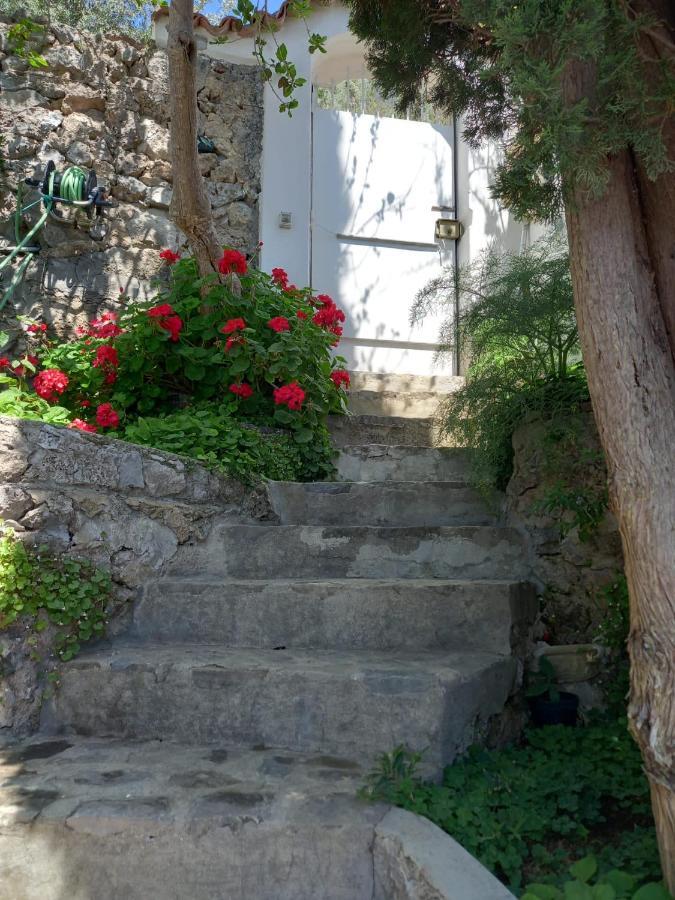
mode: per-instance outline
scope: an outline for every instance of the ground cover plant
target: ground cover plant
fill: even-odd
[[[112,597],[112,583],[109,575],[85,561],[54,556],[44,548],[31,548],[15,538],[14,532],[0,523],[0,630],[6,630],[18,620],[25,621],[32,631],[39,633],[51,626],[54,632],[53,647],[60,659],[67,661],[77,654],[82,643],[103,636],[107,619],[107,609]]]
[[[553,891],[569,881],[568,867],[591,853],[595,857],[601,877],[616,869],[631,877],[635,888],[660,881],[661,875],[647,781],[643,772],[639,749],[628,732],[625,719],[604,719],[580,728],[557,726],[528,730],[522,742],[499,750],[472,749],[463,759],[446,768],[441,785],[424,780],[416,774],[421,756],[402,747],[382,756],[362,793],[366,799],[387,801],[428,818],[457,840],[519,896],[527,884],[546,884],[548,891],[533,896],[555,898],[562,895]],[[625,894],[585,893],[580,889],[563,895],[567,898],[611,900]],[[644,897],[667,898],[669,894],[655,893]]]
[[[25,323],[29,349],[17,359],[0,356],[0,413],[38,419],[88,432],[104,433],[195,457],[240,478],[272,477],[302,480],[326,477],[332,470],[327,415],[344,411],[349,378],[342,358],[333,355],[341,335],[344,314],[329,297],[290,285],[283,269],[274,269],[271,276],[257,270],[238,251],[224,250],[219,276],[198,277],[194,261],[166,249],[161,255],[171,275],[152,302],[124,305],[120,312],[106,312],[81,329],[72,341],[51,341],[45,323]]]

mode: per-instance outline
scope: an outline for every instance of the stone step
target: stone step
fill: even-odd
[[[453,392],[464,386],[465,380],[463,376],[445,375],[426,376],[422,375],[390,373],[378,373],[358,371],[350,372],[352,390],[357,391],[389,392],[394,393],[432,393],[443,396]]]
[[[383,416],[418,419],[422,417],[433,418],[439,415],[441,406],[447,395],[430,392],[423,392],[379,390],[355,390],[351,389],[349,393],[348,407],[351,413],[356,416]]]
[[[343,481],[381,482],[414,481],[420,482],[433,481],[468,481],[471,468],[471,451],[460,448],[438,448],[388,445],[384,444],[366,444],[362,445],[343,447],[338,456],[337,461],[338,478]]]
[[[362,802],[355,797],[365,774],[351,759],[259,749],[234,751],[218,746],[206,747],[154,741],[142,743],[79,738],[53,739],[40,736],[0,750],[0,900],[253,900],[420,900],[421,896],[447,900],[514,900],[513,895],[449,836],[427,820],[406,811]]]
[[[279,647],[294,649],[399,651],[473,649],[509,655],[513,641],[533,622],[537,608],[535,591],[529,584],[513,582],[459,582],[436,580],[372,580],[292,581],[278,580],[198,581],[190,578],[160,581],[150,586],[134,610],[132,636],[156,642],[218,643],[230,647],[268,649]]]
[[[430,771],[437,773],[475,739],[478,723],[501,711],[515,683],[518,665],[513,658],[478,652],[405,653],[265,651],[182,645],[161,645],[116,641],[112,648],[101,647],[85,652],[62,669],[59,687],[43,709],[43,727],[50,733],[142,740],[166,739],[191,744],[215,744],[234,749],[259,745],[288,750],[342,756],[370,766],[381,752],[403,743],[415,748],[428,748],[424,758]]]
[[[506,579],[519,581],[524,575],[524,556],[521,536],[513,529],[488,526],[390,527],[366,526],[336,527],[289,525],[271,526],[222,524],[214,527],[205,542],[182,545],[167,567],[167,574],[192,577],[196,574],[249,579],[291,578],[296,579],[367,578],[385,578]]]
[[[414,418],[366,415],[329,416],[329,428],[334,446],[340,448],[347,446],[367,444],[402,445],[424,447],[447,446],[451,444],[448,438],[441,435],[438,423],[432,418]]]
[[[76,738],[52,740],[39,736],[24,744],[0,751],[0,781],[4,785],[0,805],[0,900],[216,900],[373,900],[373,830],[386,814],[387,807],[359,802],[355,795],[364,775],[356,762],[324,755],[183,745],[167,742],[136,743]]]
[[[474,489],[462,482],[452,481],[418,483],[411,482],[318,482],[308,483],[286,482],[268,482],[268,492],[272,506],[282,525],[370,525],[393,526],[496,525],[499,510],[496,495],[491,505]]]

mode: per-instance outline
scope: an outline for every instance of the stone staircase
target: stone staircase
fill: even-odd
[[[369,414],[338,425],[342,442],[337,483],[272,483],[268,489],[279,525],[217,524],[204,542],[182,545],[162,579],[147,586],[128,633],[82,653],[63,669],[60,686],[44,712],[42,734],[4,753],[5,806],[1,811],[0,868],[0,900],[143,898],[275,900],[365,900],[419,896],[412,889],[388,888],[372,857],[384,808],[359,804],[354,792],[378,754],[400,744],[426,749],[425,767],[436,775],[499,714],[518,680],[514,643],[533,617],[535,596],[527,584],[520,536],[499,524],[497,512],[468,486],[465,451],[429,447],[434,424],[427,416],[393,418]]]

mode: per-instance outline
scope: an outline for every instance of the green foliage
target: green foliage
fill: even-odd
[[[38,632],[42,631],[50,624],[56,627],[55,649],[62,660],[67,661],[77,654],[83,642],[103,636],[106,622],[106,607],[111,597],[111,581],[108,574],[95,568],[89,563],[70,558],[49,556],[44,547],[35,552],[16,539],[11,529],[0,529],[0,630],[8,627],[21,617],[30,617],[33,629]]]
[[[34,27],[38,27],[30,20],[35,17],[43,18],[47,21],[65,24],[84,31],[97,32],[118,32],[127,33],[138,38],[149,36],[150,18],[153,9],[157,4],[140,0],[0,0],[0,12],[11,15],[20,12],[29,19],[23,20]]]
[[[51,404],[29,391],[25,382],[0,374],[0,386],[5,385],[4,389],[0,391],[0,415],[12,416],[25,419],[40,420],[50,424],[59,425],[67,425],[71,420],[71,414],[65,407]]]
[[[368,46],[368,64],[385,96],[397,96],[402,108],[409,106],[420,89],[426,89],[431,103],[463,118],[466,139],[477,148],[490,139],[505,139],[505,154],[493,190],[522,219],[557,219],[562,197],[578,189],[598,196],[606,185],[608,159],[629,148],[652,177],[673,168],[663,142],[662,123],[671,115],[675,96],[675,71],[666,46],[657,64],[648,39],[659,30],[652,16],[636,10],[633,4],[590,0],[533,0],[516,4],[509,0],[457,0],[451,4],[425,0],[347,0],[351,10],[350,27]],[[581,85],[579,97],[570,92]]]
[[[30,45],[33,38],[42,36],[45,31],[44,26],[25,18],[10,27],[8,31],[9,46],[12,52],[26,61],[31,68],[43,68],[47,66],[46,59]]]
[[[649,789],[643,772],[640,754],[623,720],[601,721],[583,728],[556,726],[527,731],[524,744],[493,751],[472,748],[465,758],[446,768],[441,786],[421,779],[415,774],[420,757],[401,748],[381,758],[377,768],[369,777],[362,795],[373,800],[383,800],[425,816],[451,835],[513,889],[519,889],[525,878],[558,883],[581,845],[595,853],[608,869],[639,859],[639,867],[632,873],[642,880],[659,880],[659,868],[655,834],[651,824]],[[643,845],[632,844],[633,859],[622,849],[624,837],[632,835],[639,828]],[[614,826],[619,836],[609,834]]]
[[[527,687],[525,692],[527,697],[537,697],[546,695],[549,700],[556,703],[560,698],[560,694],[557,687],[557,677],[554,667],[548,658],[544,655],[539,657],[537,671],[530,673]]]
[[[652,882],[638,887],[638,879],[626,872],[616,869],[600,874],[595,856],[589,855],[570,866],[569,872],[573,880],[565,882],[562,889],[546,884],[529,884],[521,900],[671,900],[670,894],[660,883]]]
[[[188,456],[244,482],[265,478],[289,481],[322,480],[332,473],[331,457],[332,453],[327,430],[317,430],[311,443],[297,444],[290,433],[272,433],[261,431],[236,421],[228,407],[224,406],[222,412],[208,403],[200,406],[157,417],[139,418],[127,427],[120,436],[129,441]]]
[[[459,281],[463,309],[457,323],[452,309],[440,337],[444,349],[453,349],[457,341],[471,359],[465,386],[449,396],[445,408],[445,429],[459,444],[473,448],[474,481],[483,488],[504,487],[512,472],[512,433],[525,417],[537,415],[555,422],[565,422],[589,396],[583,368],[576,361],[580,352],[567,255],[561,237],[555,233],[518,255],[489,252],[461,273]],[[413,314],[415,321],[451,302],[453,281],[447,276],[430,283],[418,296]]]
[[[605,516],[608,504],[607,474],[604,456],[598,445],[588,443],[588,417],[571,414],[549,421],[543,438],[545,452],[544,457],[543,474],[549,478],[556,476],[555,481],[542,499],[535,505],[535,509],[545,512],[557,518],[562,538],[574,528],[582,542],[588,541],[597,531]]]
[[[214,276],[200,280],[191,258],[174,264],[157,297],[149,302],[127,305],[120,314],[109,313],[92,321],[77,339],[54,343],[39,323],[25,323],[32,351],[16,361],[0,356],[0,413],[62,424],[88,431],[115,430],[122,438],[191,456],[243,480],[265,477],[299,480],[323,479],[334,471],[327,429],[328,414],[343,412],[346,405],[344,359],[333,355],[344,317],[331,300],[288,285],[282,269],[273,276],[246,267],[244,256],[227,250],[224,260],[238,266],[241,274],[222,283]]]
[[[603,689],[608,710],[615,713],[625,708],[626,698],[629,688],[630,666],[626,642],[630,626],[629,594],[626,576],[622,573],[618,573],[615,579],[600,592],[600,602],[604,613],[595,638],[597,642],[609,648],[611,657],[603,679]]]

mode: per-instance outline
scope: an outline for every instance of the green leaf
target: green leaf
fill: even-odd
[[[651,883],[640,887],[633,896],[632,900],[672,900],[672,899],[668,891],[661,884]]]
[[[577,881],[572,882],[566,882],[564,886],[564,896],[565,900],[593,900],[593,894],[592,889],[588,884]]]
[[[563,894],[557,887],[545,884],[534,883],[527,886],[527,892],[522,899],[530,898],[530,900],[555,900],[562,900]]]
[[[589,855],[571,865],[569,871],[572,876],[581,882],[586,883],[596,874],[598,867],[595,857]]]
[[[603,877],[603,882],[612,886],[618,895],[627,894],[635,889],[636,879],[631,875],[625,872],[614,869],[608,872]]]

